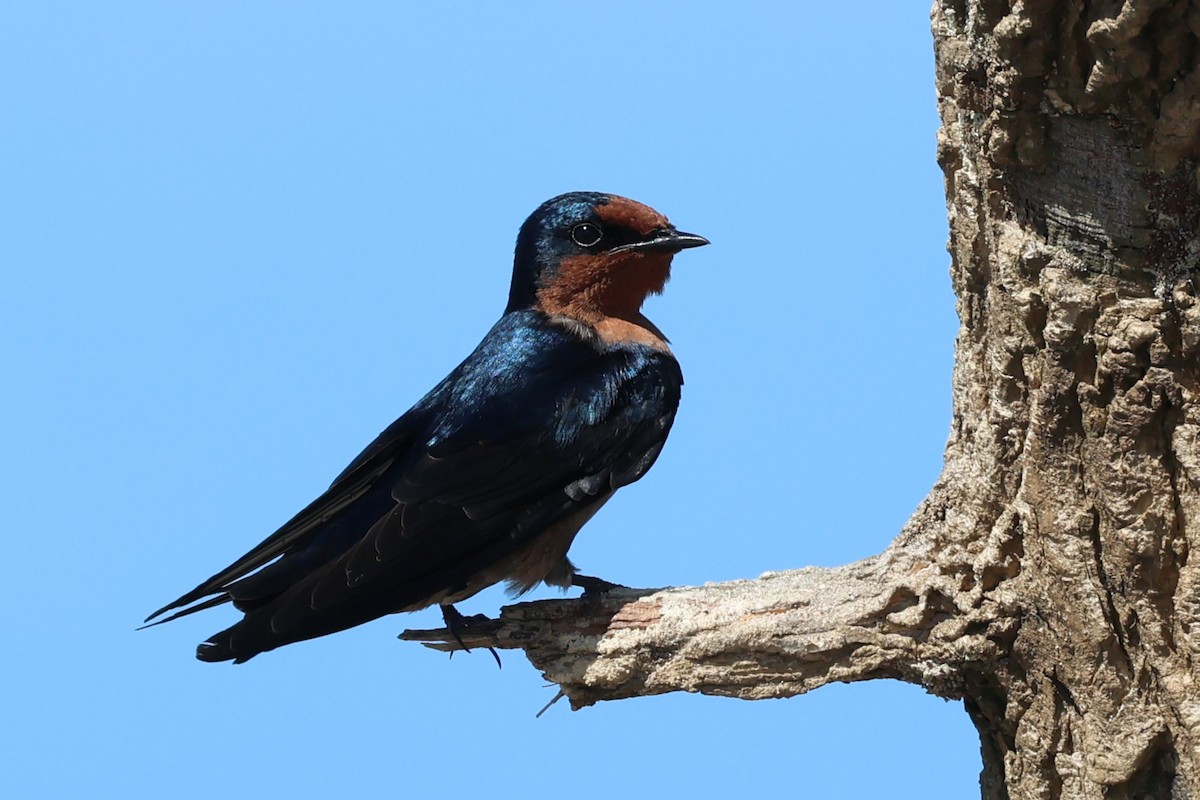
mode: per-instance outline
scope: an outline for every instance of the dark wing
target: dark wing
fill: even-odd
[[[525,588],[538,580],[504,571],[513,557],[558,524],[586,518],[618,488],[640,478],[657,458],[673,420],[681,383],[674,361],[664,357],[631,365],[624,357],[615,357],[594,372],[590,384],[579,375],[564,383],[553,408],[544,402],[554,396],[544,384],[527,398],[525,424],[514,424],[510,408],[503,412],[485,406],[472,422],[435,439],[392,475],[391,508],[346,552],[309,573],[262,606],[248,609],[244,621],[213,637],[198,654],[206,660],[244,659],[274,647],[348,628],[389,613],[453,601],[500,580],[515,579]],[[240,607],[245,586],[230,587]],[[547,415],[528,413],[539,408]]]
[[[560,330],[509,314],[459,368],[360,456],[325,495],[246,556],[167,608],[222,592],[203,607],[231,597],[247,617],[201,646],[204,660],[244,659],[274,647],[350,627],[387,613],[420,607],[459,593],[554,524],[593,509],[619,487],[640,478],[656,458],[672,423],[682,380],[675,360],[655,351],[599,351]],[[253,570],[282,553],[282,558],[251,575]]]

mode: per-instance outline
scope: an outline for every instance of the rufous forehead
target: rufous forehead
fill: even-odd
[[[653,209],[641,203],[619,196],[610,196],[609,202],[596,206],[595,213],[601,220],[619,226],[624,226],[644,235],[669,225],[667,218]]]

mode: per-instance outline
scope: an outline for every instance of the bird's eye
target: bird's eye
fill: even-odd
[[[571,238],[577,244],[583,247],[590,247],[596,245],[601,239],[603,235],[602,229],[597,224],[585,222],[575,225],[571,231]]]

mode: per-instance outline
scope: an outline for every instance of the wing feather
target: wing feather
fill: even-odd
[[[207,641],[200,654],[205,660],[244,659],[277,646],[339,630],[391,612],[415,608],[467,590],[484,574],[494,583],[494,566],[564,519],[585,519],[618,488],[640,478],[656,459],[673,421],[683,379],[671,355],[647,349],[603,350],[559,328],[514,314],[506,315],[469,358],[362,452],[322,495],[248,553],[148,618],[198,602],[170,618],[231,600],[247,614],[242,621]]]

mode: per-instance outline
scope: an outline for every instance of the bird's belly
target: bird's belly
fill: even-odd
[[[508,554],[470,576],[465,584],[439,593],[415,606],[402,611],[418,610],[434,604],[449,605],[462,601],[491,586],[504,581],[512,594],[522,594],[541,582],[565,588],[571,585],[575,569],[566,556],[576,534],[612,495],[608,494],[548,527],[524,546]]]

